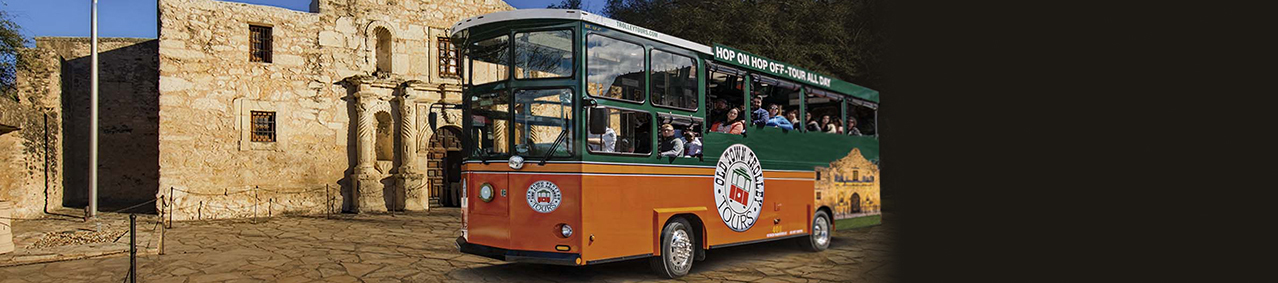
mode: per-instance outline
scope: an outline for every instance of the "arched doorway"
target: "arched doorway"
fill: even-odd
[[[861,203],[861,198],[858,193],[853,193],[849,200],[851,209],[849,210],[853,213],[857,213],[862,212]]]
[[[448,207],[460,207],[460,183],[461,179],[460,168],[465,157],[462,151],[462,144],[460,140],[461,130],[454,126],[445,126],[436,130],[430,140],[428,162],[430,193],[430,204]]]

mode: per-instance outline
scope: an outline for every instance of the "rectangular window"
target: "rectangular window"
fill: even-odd
[[[459,77],[457,50],[449,38],[443,37],[438,38],[439,77]]]
[[[690,110],[695,110],[697,106],[697,71],[696,62],[693,58],[654,49],[651,52],[651,85],[650,90],[654,105],[666,106]]]
[[[509,40],[508,35],[484,40],[477,41],[469,46],[468,57],[470,64],[470,68],[471,80],[473,85],[478,85],[507,80],[509,75]]]
[[[664,143],[668,138],[681,139],[684,146],[682,157],[697,157],[700,153],[700,142],[697,142],[698,145],[696,149],[688,148],[695,141],[699,141],[704,132],[704,120],[700,118],[690,116],[669,114],[659,114],[658,119],[661,122],[658,125],[660,131],[661,125],[670,124],[674,130],[671,137],[667,137],[659,135],[658,141]],[[658,151],[662,150],[659,146]]]
[[[778,79],[772,77],[755,74],[753,76],[751,91],[751,105],[748,125],[768,125],[771,117],[780,116],[784,113],[791,110],[798,110],[800,105],[800,86],[792,82]],[[758,109],[763,109],[769,114],[763,115],[755,111]],[[754,105],[755,101],[759,101],[760,105]],[[773,121],[772,125],[778,125],[777,121]],[[799,126],[790,125],[794,128]],[[755,100],[756,97],[761,99]]]
[[[573,47],[572,30],[555,30],[553,31],[525,32],[515,34],[515,55],[516,79],[558,78],[571,76],[573,68]]]
[[[541,157],[548,155],[562,157],[569,157],[573,155],[572,148],[572,131],[573,93],[569,88],[560,89],[522,90],[515,92],[513,113],[514,119],[514,142],[516,154]]]
[[[651,150],[652,132],[651,116],[648,112],[604,107],[588,108],[588,120],[589,130],[587,134],[587,149],[593,153],[609,153],[641,155],[645,156],[650,155]]]
[[[745,129],[744,122],[747,116],[744,107],[744,94],[743,89],[745,78],[745,72],[727,66],[711,63],[707,63],[708,73],[706,84],[708,102],[707,120],[711,126],[709,131],[725,133],[733,133],[734,123],[741,122],[741,132]],[[736,109],[734,115],[730,121],[729,117],[732,109]]]
[[[488,93],[471,96],[469,103],[470,111],[470,129],[474,144],[472,156],[479,158],[486,158],[501,157],[509,154],[509,136],[507,132],[510,120],[509,112],[511,99],[509,94],[503,90],[492,93]]]
[[[644,99],[645,51],[641,45],[619,40],[596,34],[590,34],[587,39],[587,91],[591,96],[629,101],[642,103]]]
[[[842,120],[841,106],[842,102],[841,96],[835,93],[820,89],[808,88],[806,96],[806,108],[808,113],[812,113],[813,120],[817,121],[822,132],[842,134],[846,132],[845,124]]]
[[[268,63],[272,62],[272,28],[265,26],[250,25],[250,62],[263,62]]]
[[[847,106],[848,112],[847,116],[848,118],[845,124],[845,134],[860,136],[873,136],[877,137],[877,103],[852,98],[844,100],[848,102]],[[850,128],[849,125],[856,125]]]
[[[252,126],[251,141],[256,142],[276,142],[276,127],[275,112],[257,111],[251,111],[251,122]]]

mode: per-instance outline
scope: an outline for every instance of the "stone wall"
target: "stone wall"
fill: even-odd
[[[40,49],[24,50],[33,59],[31,67],[18,69],[15,90],[18,98],[0,97],[0,201],[12,202],[15,209],[13,218],[38,218],[46,212],[62,207],[61,165],[63,156],[59,150],[61,141],[60,84],[59,61],[52,51]]]
[[[400,126],[422,127],[431,104],[443,101],[460,103],[458,79],[440,78],[436,72],[437,41],[457,19],[513,8],[500,1],[348,0],[317,0],[309,13],[280,8],[209,0],[159,0],[159,79],[158,194],[173,198],[173,220],[251,217],[285,213],[319,213],[352,209],[355,168],[359,159],[358,134],[352,122],[357,115],[358,97],[380,98],[385,106],[370,102],[366,106],[414,110],[389,111],[396,124],[395,132],[412,139],[395,139],[396,148],[406,143],[423,144],[433,131],[427,127],[405,132]],[[249,62],[249,25],[271,26],[273,58],[271,63]],[[257,142],[248,139],[250,111],[275,111],[276,142]],[[378,33],[390,35],[391,50],[379,65],[376,47]],[[402,170],[404,159],[397,157],[394,165]],[[415,158],[417,164],[425,164],[427,158]],[[424,156],[425,147],[415,147]],[[389,67],[378,73],[378,65]]]
[[[111,211],[153,200],[158,186],[158,147],[157,140],[158,118],[158,43],[155,39],[133,38],[99,38],[98,161],[98,211]],[[60,107],[64,113],[65,123],[61,133],[66,141],[61,148],[65,161],[65,171],[62,183],[66,189],[61,204],[67,207],[84,207],[88,204],[91,120],[91,43],[89,38],[36,37],[37,49],[48,50],[56,55],[56,68],[60,74],[60,87],[63,94]],[[137,212],[146,212],[147,206]]]

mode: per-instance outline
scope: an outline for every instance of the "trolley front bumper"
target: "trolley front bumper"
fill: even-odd
[[[579,265],[580,254],[571,253],[563,253],[532,251],[512,250],[471,243],[468,243],[464,237],[458,237],[456,241],[457,246],[461,252],[505,261],[574,266]]]

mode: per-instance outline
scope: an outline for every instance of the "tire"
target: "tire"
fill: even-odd
[[[809,236],[801,239],[799,243],[804,249],[815,252],[826,250],[829,246],[830,242],[831,222],[830,218],[826,212],[822,211],[818,211],[813,218],[812,228]]]
[[[686,275],[690,270],[696,256],[697,244],[691,225],[687,221],[682,218],[674,218],[665,225],[661,234],[661,255],[650,258],[650,264],[653,270],[660,275],[670,278],[677,278]]]

